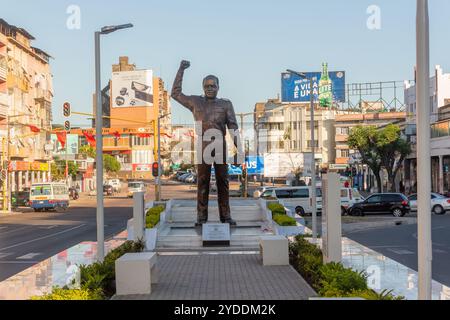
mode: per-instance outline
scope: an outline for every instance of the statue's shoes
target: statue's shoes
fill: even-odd
[[[236,221],[230,218],[231,219],[221,220],[222,223],[227,223],[231,225],[229,226],[235,226],[237,225]]]
[[[205,221],[199,221],[195,223],[195,227],[201,227],[202,225],[207,223],[206,219]]]

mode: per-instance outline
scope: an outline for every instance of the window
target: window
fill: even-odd
[[[312,146],[311,140],[308,140],[307,143],[307,148],[311,148]],[[315,147],[317,148],[319,147],[319,143],[318,140],[315,140]]]
[[[347,127],[341,127],[340,129],[340,133],[344,135],[348,135],[349,133],[349,128]]]
[[[289,190],[275,190],[276,196],[277,198],[282,199],[291,198],[291,194]]]
[[[417,199],[417,195],[413,195],[409,197],[409,200],[414,201],[418,200]]]
[[[368,203],[376,203],[381,202],[381,196],[379,195],[374,195],[367,199]]]
[[[340,150],[341,157],[344,158],[348,158],[349,156],[349,150]]]
[[[393,195],[384,195],[382,196],[382,200],[385,202],[399,202],[403,201],[402,197],[399,195],[391,194]]]
[[[307,188],[301,188],[293,190],[292,197],[295,198],[309,198],[309,189]]]
[[[341,189],[341,198],[345,198],[348,197],[348,190],[346,189]]]
[[[268,198],[272,197],[272,190],[267,190],[260,196],[263,198]]]

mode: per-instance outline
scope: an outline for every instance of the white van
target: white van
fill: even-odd
[[[67,186],[63,183],[57,183],[54,182],[50,183],[40,183],[32,184],[30,191],[30,206],[35,212],[54,210],[60,208],[66,210],[69,206],[69,192]]]
[[[280,204],[284,205],[285,207],[294,209],[297,214],[301,215],[308,214],[312,214],[312,199],[310,195],[311,186],[300,186],[298,187],[290,187],[274,188],[266,190],[262,193],[261,198],[274,198],[278,200]],[[321,211],[321,197],[322,195],[320,187],[316,187],[316,201],[317,211]]]
[[[363,201],[366,199],[359,193],[358,189],[354,188],[348,188],[342,187],[340,191],[341,207],[341,214],[343,215],[347,214],[348,209],[354,205],[356,203],[358,203]],[[321,213],[322,207],[322,198],[317,197],[319,198],[317,199],[318,205],[318,211],[320,211]]]

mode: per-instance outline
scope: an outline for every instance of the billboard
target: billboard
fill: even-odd
[[[265,153],[264,156],[264,176],[271,178],[285,178],[290,173],[295,171],[299,167],[304,168],[305,156],[303,153]]]
[[[248,156],[246,159],[247,171],[248,175],[264,174],[264,158],[261,156]],[[242,175],[242,166],[236,166],[229,164],[228,165],[228,174],[231,175]],[[210,173],[215,174],[215,171],[213,165]]]
[[[66,145],[68,146],[67,153],[68,154],[70,155],[74,155],[78,154],[79,148],[78,141],[79,143],[79,136],[76,134],[67,134],[67,138]],[[53,155],[65,155],[66,153],[66,149],[62,147],[60,143],[57,138],[56,134],[51,134],[51,139],[53,147]]]
[[[134,71],[129,71],[113,72],[111,84],[111,104],[112,108],[137,107],[153,107],[153,74],[152,70],[136,70]]]
[[[281,80],[282,102],[310,102],[310,79],[313,78],[313,93],[316,98],[319,94],[319,90],[322,73],[320,72],[305,72],[307,79],[302,79],[297,75],[289,73],[282,73]],[[331,82],[333,101],[338,102],[345,102],[346,98],[345,91],[345,71],[335,71],[333,72],[329,72],[329,77]]]

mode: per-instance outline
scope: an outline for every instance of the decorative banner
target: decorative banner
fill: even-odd
[[[83,134],[86,138],[88,143],[89,143],[90,146],[95,147],[96,147],[96,143],[95,136],[90,133],[86,131],[84,132],[83,133]]]
[[[65,149],[65,145],[67,140],[67,134],[64,130],[64,132],[56,132],[56,134],[57,138],[60,143],[63,149],[64,147]]]
[[[137,107],[153,107],[153,70],[136,70],[134,71],[129,71],[113,72],[111,84],[111,100],[112,108]]]
[[[37,127],[33,125],[27,125],[30,129],[31,131],[35,133],[39,133],[40,131],[41,130]]]

